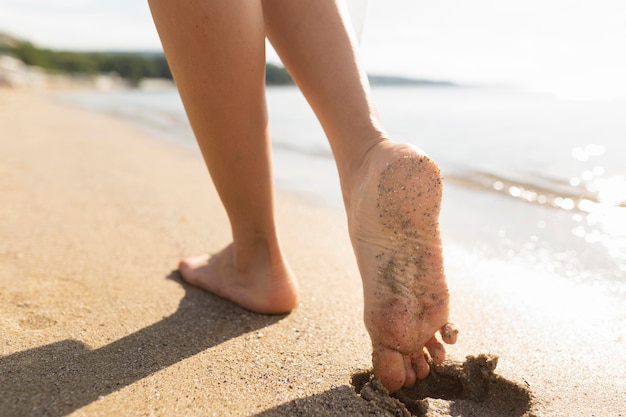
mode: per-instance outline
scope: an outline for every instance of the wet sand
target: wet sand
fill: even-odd
[[[289,316],[264,316],[250,313],[223,300],[183,284],[175,270],[179,257],[221,248],[229,242],[229,225],[199,155],[152,137],[120,121],[52,102],[42,93],[0,89],[0,336],[0,416],[28,415],[73,416],[125,415],[188,416],[235,415],[286,416],[394,415],[377,398],[366,400],[357,393],[367,381],[370,358],[369,340],[363,326],[361,285],[352,255],[343,213],[282,193],[277,200],[278,221],[285,250],[301,283],[301,305]],[[431,376],[440,380],[398,394],[411,412],[439,416],[465,415],[624,416],[626,392],[626,313],[622,299],[597,289],[573,285],[563,278],[504,261],[476,256],[470,248],[446,244],[446,265],[452,300],[452,316],[461,331],[458,344],[450,349],[450,360]],[[498,198],[474,204],[471,193],[447,184],[443,210],[443,232],[463,216],[472,216],[472,207],[505,208]],[[499,357],[495,372],[489,355],[480,366],[466,355],[492,354]]]

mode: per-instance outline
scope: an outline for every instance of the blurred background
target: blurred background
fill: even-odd
[[[624,52],[626,39],[626,5],[621,0],[537,0],[515,1],[478,0],[471,2],[459,0],[426,1],[404,0],[349,0],[352,10],[359,10],[355,23],[362,32],[362,59],[368,72],[431,79],[441,79],[461,83],[513,84],[581,99],[623,97],[626,93],[626,57]],[[91,51],[159,51],[160,44],[150,16],[146,1],[132,0],[1,0],[0,5],[0,31],[30,41],[39,46],[55,49]],[[270,61],[278,62],[271,50],[268,54]],[[361,21],[365,10],[365,24]]]

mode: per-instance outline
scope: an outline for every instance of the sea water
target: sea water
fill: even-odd
[[[471,249],[498,258],[523,260],[574,280],[626,284],[626,141],[626,100],[576,101],[510,88],[466,87],[374,86],[373,95],[383,124],[393,139],[418,145],[440,164],[446,183],[442,226],[445,238]],[[323,132],[299,90],[294,87],[268,87],[267,93],[276,183],[279,189],[295,192],[321,204],[341,206],[341,196],[332,154]],[[125,91],[64,93],[63,98],[88,108],[116,115],[150,130],[158,136],[198,151],[177,92],[173,90]]]

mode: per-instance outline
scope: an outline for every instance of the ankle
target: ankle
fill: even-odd
[[[233,259],[232,262],[237,272],[244,273],[257,269],[258,264],[266,262],[270,259],[269,254],[270,250],[267,242],[261,239],[242,242],[234,239],[232,246],[233,249],[232,254]]]
[[[256,238],[245,242],[234,241],[233,246],[233,264],[237,272],[243,275],[250,273],[255,273],[261,270],[272,270],[284,263],[281,249],[277,239]]]
[[[353,192],[361,186],[367,175],[371,164],[372,156],[380,148],[391,142],[387,137],[381,135],[363,142],[362,146],[356,151],[342,158],[337,158],[337,165],[344,202],[349,201]]]

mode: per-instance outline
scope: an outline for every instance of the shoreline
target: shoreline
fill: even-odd
[[[3,194],[0,252],[3,267],[0,276],[0,332],[5,336],[0,352],[0,368],[15,372],[0,375],[0,410],[31,410],[31,414],[68,415],[142,415],[148,410],[156,415],[291,415],[384,414],[379,407],[362,400],[352,389],[351,376],[370,368],[370,345],[362,321],[361,287],[341,210],[311,205],[291,193],[277,192],[277,218],[286,253],[300,281],[303,301],[291,315],[272,317],[251,314],[223,300],[181,284],[173,271],[180,256],[217,249],[229,242],[230,228],[202,161],[183,148],[151,138],[141,129],[111,117],[50,101],[41,91],[0,90],[0,122],[4,129],[0,144],[0,190]],[[461,362],[466,355],[492,353],[501,357],[496,372],[506,379],[528,385],[533,397],[532,411],[536,416],[609,415],[623,414],[625,346],[626,315],[620,300],[572,282],[554,272],[533,270],[527,264],[479,255],[461,240],[446,247],[446,265],[452,296],[452,318],[462,330],[457,345],[450,348],[450,358]],[[450,232],[464,224],[457,214],[481,207],[445,208],[455,220],[444,225]],[[452,415],[455,401],[437,404],[439,415]],[[467,196],[455,193],[447,204],[455,206]]]

